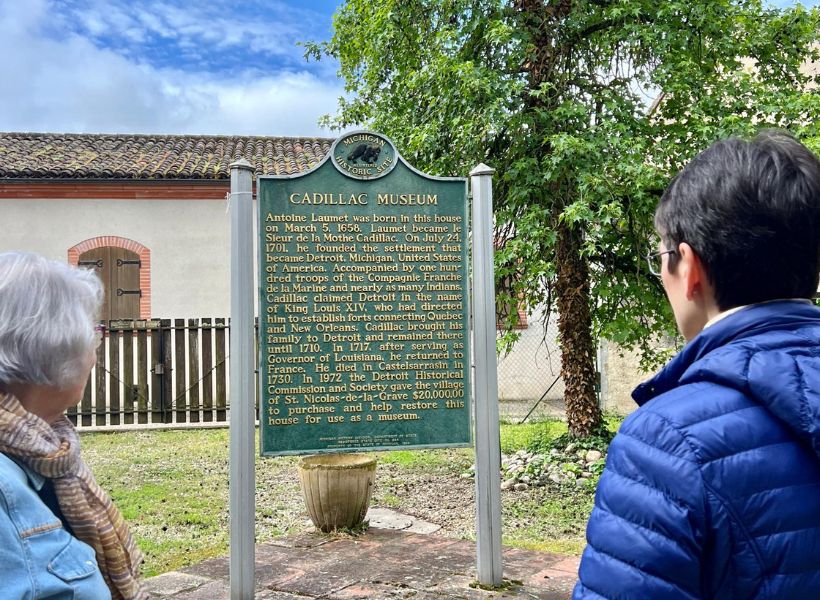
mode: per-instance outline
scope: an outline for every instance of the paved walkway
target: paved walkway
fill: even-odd
[[[270,543],[256,545],[256,600],[304,600],[403,599],[424,600],[461,599],[474,600],[494,598],[558,600],[568,600],[577,576],[578,558],[543,552],[505,549],[503,565],[505,589],[487,591],[475,587],[475,542],[451,539],[417,531],[430,531],[435,525],[419,522],[405,515],[390,514],[371,520],[371,529],[359,537],[344,537],[310,534],[280,538]],[[197,600],[226,600],[230,598],[229,557],[219,557],[188,568],[149,579],[148,584],[152,599]],[[377,527],[373,523],[380,523],[389,528]]]

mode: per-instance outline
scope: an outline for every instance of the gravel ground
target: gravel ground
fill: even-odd
[[[411,466],[379,462],[370,506],[390,509],[442,526],[434,535],[462,539],[475,539],[475,483],[473,478],[465,476],[473,461],[472,450],[435,450],[430,463]],[[521,491],[502,491],[502,516],[505,544],[576,554],[582,549],[585,523],[591,509],[592,495],[549,482],[546,487],[534,487]],[[278,535],[312,531],[313,527],[303,503],[298,483],[297,458],[260,461],[267,466],[257,470],[257,536],[259,541],[265,541]]]
[[[460,474],[467,470],[472,463],[472,453],[448,451],[453,455],[453,466],[450,470],[442,468],[431,472],[425,472],[414,469],[409,471],[396,465],[386,464],[378,466],[372,505],[393,509],[442,526],[437,535],[458,538],[474,538],[475,520],[475,484],[473,479],[460,478]]]
[[[472,449],[430,450],[430,460],[412,466],[387,463],[380,459],[376,472],[376,480],[370,505],[374,507],[389,508],[442,526],[436,535],[464,539],[475,539],[475,479],[463,476],[473,463],[474,455]],[[574,550],[583,545],[583,525],[592,499],[569,496],[559,488],[550,486],[515,492],[511,490],[502,493],[502,516],[505,537],[524,540],[526,546],[538,545],[539,539],[547,544],[551,538],[560,538],[559,546]],[[314,530],[299,490],[298,457],[257,460],[256,478],[257,498],[257,537],[262,541],[287,533],[305,532]],[[522,420],[536,404],[535,400],[501,402],[499,409],[501,418],[514,424]],[[546,398],[536,407],[530,418],[564,416],[564,406],[560,399]],[[570,520],[561,512],[564,508],[572,514]]]
[[[438,535],[457,538],[475,538],[475,479],[462,477],[475,460],[471,449],[427,451],[435,458],[411,468],[379,461],[371,506],[389,508],[440,525]],[[301,496],[297,466],[299,458],[258,459],[256,472],[257,504],[257,534],[261,541],[279,535],[313,530]],[[545,496],[558,490],[532,489],[521,492],[503,492],[502,507],[505,525],[514,530],[539,525],[528,522],[527,515],[518,516],[520,505],[544,504]],[[499,411],[501,419],[517,423],[535,406],[536,400],[522,401],[505,401],[500,404]],[[536,407],[529,418],[564,416],[564,407],[561,398],[546,398]]]
[[[440,525],[439,535],[458,538],[473,537],[474,521],[474,480],[460,477],[472,463],[472,452],[467,450],[436,450],[436,464],[442,461],[450,464],[411,468],[379,461],[371,506],[389,508]],[[257,469],[257,535],[262,542],[278,535],[312,531],[313,527],[301,496],[297,469],[298,459],[285,458],[259,461]]]

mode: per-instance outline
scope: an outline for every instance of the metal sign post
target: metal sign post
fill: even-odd
[[[231,164],[230,226],[231,252],[230,398],[230,485],[230,600],[246,600],[254,598],[255,528],[255,465],[254,448],[255,444],[254,323],[253,285],[254,279],[252,182],[253,166],[242,158]]]
[[[500,437],[497,380],[495,291],[493,261],[492,210],[492,177],[495,171],[484,164],[480,164],[470,172],[473,204],[472,216],[474,337],[475,375],[475,414],[477,533],[477,575],[480,584],[497,586],[502,582],[500,479]]]

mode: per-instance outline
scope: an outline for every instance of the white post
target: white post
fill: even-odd
[[[254,352],[254,290],[253,221],[252,182],[253,166],[246,160],[242,158],[231,164],[231,195],[230,199],[231,243],[230,391],[230,492],[229,496],[230,530],[230,600],[248,600],[254,598],[255,526],[255,407]]]
[[[482,163],[471,171],[472,209],[474,350],[475,367],[476,487],[477,515],[477,575],[479,584],[497,586],[502,582],[501,517],[500,490],[500,435],[497,378],[495,287],[493,261],[494,257],[492,197],[492,177],[495,171]]]
[[[609,400],[608,377],[608,365],[609,359],[608,342],[600,338],[598,345],[598,365],[597,363],[599,378],[599,407],[602,411],[606,409]]]

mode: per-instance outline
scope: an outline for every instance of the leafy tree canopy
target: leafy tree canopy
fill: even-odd
[[[574,291],[556,288],[561,268],[557,246],[562,228],[576,233],[581,263],[568,267],[585,272],[591,287],[580,291],[590,309],[585,328],[622,345],[640,347],[652,363],[651,340],[659,334],[674,334],[674,326],[659,280],[649,274],[642,258],[651,249],[653,208],[671,177],[694,155],[716,139],[731,135],[747,136],[763,127],[784,127],[820,151],[820,78],[799,70],[809,57],[818,60],[820,11],[799,6],[781,11],[752,0],[347,0],[334,17],[334,37],[326,42],[305,44],[309,58],[335,57],[349,95],[340,101],[339,113],[324,120],[335,129],[365,125],[389,135],[412,163],[436,175],[463,175],[481,161],[496,168],[495,193],[498,250],[496,260],[500,305],[510,307],[523,300],[529,307]],[[515,309],[509,311],[511,325],[517,318]]]

